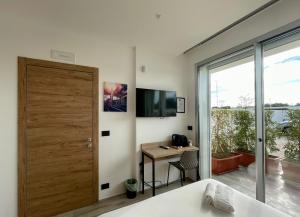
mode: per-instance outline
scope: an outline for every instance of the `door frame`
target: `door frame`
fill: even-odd
[[[93,92],[93,124],[92,122],[93,134],[92,138],[93,146],[93,186],[94,190],[93,194],[94,202],[97,202],[99,198],[99,192],[98,188],[99,178],[99,164],[98,160],[99,152],[99,139],[98,135],[99,123],[99,97],[98,93],[99,89],[99,75],[98,68],[55,62],[48,61],[29,58],[23,57],[18,57],[18,217],[26,217],[27,215],[26,192],[27,188],[26,171],[27,154],[26,141],[26,106],[27,92],[26,94],[27,86],[27,66],[36,66],[50,68],[62,69],[67,70],[84,72],[93,74],[93,80],[92,84]]]
[[[255,118],[256,140],[255,156],[256,160],[256,199],[264,203],[265,203],[265,156],[265,129],[264,94],[264,79],[263,56],[262,43],[255,43],[254,46],[255,53],[254,56],[255,80]]]
[[[205,96],[198,94],[200,95],[198,101],[203,103],[199,105],[198,113],[200,114],[199,124],[200,128],[205,120],[206,128],[201,129],[197,129],[198,133],[205,141],[200,140],[200,144],[208,147],[201,148],[203,150],[210,149],[205,154],[211,156],[211,131],[210,127],[211,121],[211,98],[210,91],[211,83],[210,78],[211,76],[210,69],[214,69],[251,56],[254,57],[253,65],[254,81],[255,89],[254,87],[255,97],[255,128],[256,136],[255,134],[256,143],[255,141],[256,175],[256,199],[262,202],[265,202],[265,151],[264,110],[264,82],[263,77],[264,73],[263,66],[263,52],[261,43],[256,43],[251,46],[240,50],[231,54],[215,60],[207,64],[198,67],[198,77],[205,77],[205,79],[200,80],[199,84],[205,87],[205,90],[199,88],[196,92],[206,92]],[[209,175],[208,179],[212,177],[211,166],[212,168],[212,159],[207,157],[202,159],[202,163],[211,169],[204,174]],[[202,116],[207,116],[208,113],[208,118]],[[206,111],[204,114],[202,110]]]

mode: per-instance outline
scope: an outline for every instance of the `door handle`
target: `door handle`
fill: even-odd
[[[93,145],[92,143],[92,139],[90,136],[87,140],[88,144],[87,142],[87,146],[90,150],[91,149]]]
[[[93,141],[92,137],[89,137],[87,140],[88,144],[87,142],[87,146],[90,150],[93,146],[92,140]]]

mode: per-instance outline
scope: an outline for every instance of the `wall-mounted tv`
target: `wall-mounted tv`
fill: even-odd
[[[176,92],[174,91],[167,91],[157,90],[147,89],[137,88],[136,91],[136,116],[139,117],[172,117],[176,116],[177,104],[176,96]]]

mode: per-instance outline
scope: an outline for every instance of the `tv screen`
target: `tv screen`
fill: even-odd
[[[136,91],[136,116],[139,117],[159,117],[161,116],[160,103],[160,91],[158,90],[143,89],[137,88]]]
[[[139,117],[165,117],[176,116],[177,105],[176,96],[176,92],[174,91],[165,91],[146,89],[137,88],[136,91],[136,116]]]
[[[162,117],[167,117],[176,116],[177,107],[176,92],[174,91],[161,91],[161,111]]]

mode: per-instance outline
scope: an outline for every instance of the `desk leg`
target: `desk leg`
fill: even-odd
[[[200,177],[200,171],[199,173],[200,167],[200,152],[198,149],[197,153],[198,163],[198,167],[196,173],[196,178],[198,182],[201,178]]]
[[[152,159],[152,193],[154,197],[155,195],[155,161],[156,160]]]
[[[142,151],[142,175],[141,173],[142,177],[141,176],[142,184],[142,192],[144,195],[144,168],[145,170],[144,165],[144,154]]]

